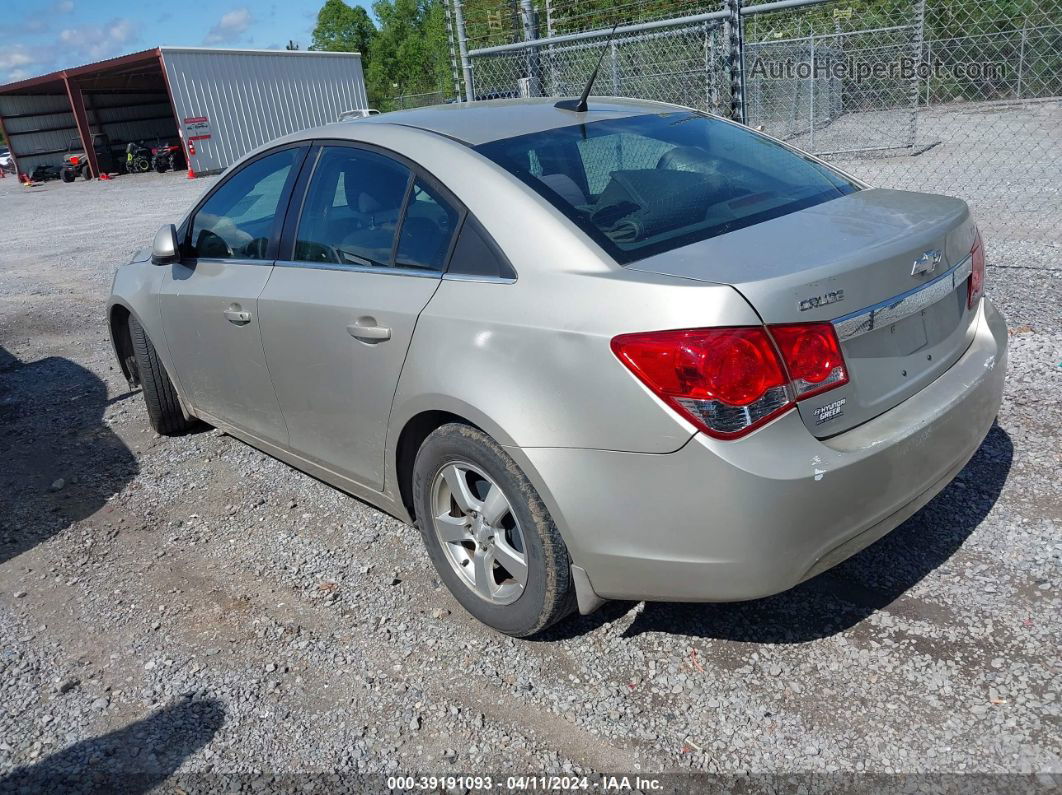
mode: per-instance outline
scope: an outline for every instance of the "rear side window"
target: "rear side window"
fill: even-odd
[[[694,112],[684,111],[586,123],[482,144],[475,149],[510,172],[541,194],[621,263],[627,263],[768,220],[855,192],[859,187],[839,173],[747,129]]]
[[[448,273],[479,277],[493,277],[507,279],[516,279],[516,274],[508,260],[475,218],[469,215],[462,226],[449,264]]]
[[[280,151],[253,161],[228,178],[207,200],[197,212],[192,224],[190,241],[194,256],[207,258],[266,259],[268,246],[273,233],[280,201],[294,175],[294,167],[303,153],[300,149],[293,148]]]
[[[412,173],[406,166],[378,153],[349,147],[336,146],[323,148],[310,182],[300,218],[294,253],[295,260],[305,262],[390,267],[403,206]]]

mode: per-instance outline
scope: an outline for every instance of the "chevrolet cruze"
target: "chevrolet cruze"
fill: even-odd
[[[279,139],[233,165],[183,218],[159,230],[152,247],[117,269],[107,312],[115,352],[130,384],[142,386],[151,424],[162,434],[178,434],[202,420],[417,527],[441,579],[470,614],[514,636],[533,635],[577,608],[587,613],[608,599],[711,601],[752,599],[785,590],[856,553],[910,517],[958,473],[986,436],[1000,404],[1006,360],[1005,320],[984,296],[984,248],[967,206],[961,199],[871,187],[768,136],[689,109],[642,101],[592,98],[587,109],[554,100],[495,101],[419,109],[332,124]]]

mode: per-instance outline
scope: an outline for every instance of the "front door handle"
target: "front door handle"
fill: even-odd
[[[346,327],[348,332],[351,336],[364,342],[373,343],[389,340],[391,336],[391,329],[389,328],[377,325],[374,318],[360,318],[357,322]]]
[[[226,309],[223,313],[228,321],[235,324],[240,325],[250,322],[252,316],[251,312],[234,309]]]

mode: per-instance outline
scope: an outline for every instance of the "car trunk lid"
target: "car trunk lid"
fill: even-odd
[[[973,313],[966,309],[966,286],[975,231],[966,203],[949,197],[881,189],[867,189],[787,215],[636,262],[627,267],[698,280],[729,284],[743,294],[766,324],[832,321],[840,337],[850,383],[799,402],[802,419],[815,436],[827,437],[865,422],[915,394],[958,359],[971,342]]]

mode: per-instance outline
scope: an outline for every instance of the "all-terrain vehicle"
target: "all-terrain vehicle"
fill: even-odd
[[[153,150],[146,146],[143,141],[128,143],[125,150],[126,154],[125,168],[128,173],[145,173],[151,169],[152,165]]]
[[[61,174],[62,181],[67,183],[72,182],[79,176],[86,180],[91,179],[93,175],[80,138],[70,138],[64,158]],[[102,173],[117,171],[117,167],[109,138],[105,133],[95,133],[92,137],[92,143],[97,162]]]
[[[181,146],[172,143],[168,142],[161,142],[151,149],[152,155],[152,166],[157,173],[163,173],[168,170],[177,170],[185,167],[185,158]]]

